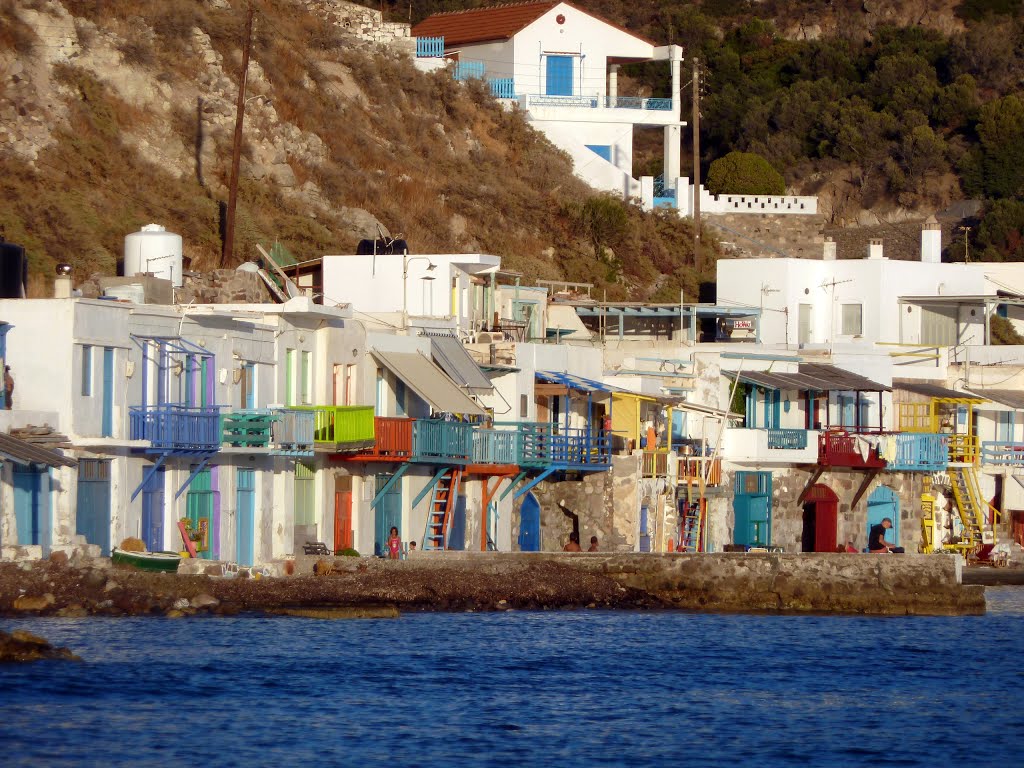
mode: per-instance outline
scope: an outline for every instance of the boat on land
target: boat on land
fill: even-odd
[[[137,552],[123,550],[115,547],[110,555],[113,565],[127,565],[144,571],[173,573],[177,572],[181,559],[181,555],[175,552]]]

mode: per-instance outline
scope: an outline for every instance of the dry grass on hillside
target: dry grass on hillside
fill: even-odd
[[[356,45],[318,18],[297,12],[294,2],[261,2],[252,57],[264,71],[278,120],[320,137],[327,154],[323,162],[288,150],[297,186],[311,181],[331,210],[362,207],[421,252],[488,252],[502,256],[506,266],[532,277],[592,281],[614,298],[677,300],[680,286],[695,294],[688,224],[673,216],[649,215],[616,201],[606,203],[572,175],[570,160],[525,123],[518,113],[503,111],[480,84],[458,84],[446,74],[428,76],[416,71],[409,60]],[[34,166],[0,152],[0,191],[9,203],[0,210],[2,235],[27,246],[33,271],[49,275],[56,261],[70,261],[79,275],[113,271],[126,234],[153,220],[183,235],[187,254],[200,269],[214,266],[219,258],[218,206],[225,197],[230,131],[218,135],[215,168],[204,168],[202,181],[192,166],[171,173],[139,154],[134,140],[168,127],[189,154],[199,128],[195,105],[182,98],[167,121],[124,101],[100,76],[68,63],[53,72],[68,94],[69,121],[54,128],[55,144],[42,152]],[[217,10],[182,0],[63,0],[69,12],[117,35],[117,46],[126,64],[186,94],[203,66],[191,46],[192,27],[203,28],[224,60],[225,73],[236,78],[243,21],[241,10]],[[279,241],[301,258],[354,249],[357,236],[329,212],[316,215],[307,201],[264,180],[242,178],[237,215],[236,254],[249,257],[255,243]],[[0,53],[25,45],[20,26],[0,24]],[[242,156],[252,158],[256,139],[248,132]]]

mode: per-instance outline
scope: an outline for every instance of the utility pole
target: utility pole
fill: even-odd
[[[700,116],[700,72],[698,59],[694,57],[693,62],[692,93],[692,133],[693,155],[693,235],[694,267],[696,271],[700,271],[702,264],[700,248],[701,244],[700,198],[701,179],[700,168],[700,128],[699,124]]]
[[[241,145],[245,105],[245,95],[252,36],[254,9],[251,3],[248,8],[238,94],[236,105],[236,117],[233,140],[227,209],[220,267],[225,269],[233,258],[233,246]]]

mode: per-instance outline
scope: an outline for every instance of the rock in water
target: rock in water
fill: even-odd
[[[48,659],[82,660],[66,648],[55,648],[45,639],[24,631],[17,630],[9,634],[0,630],[0,662],[24,662]]]

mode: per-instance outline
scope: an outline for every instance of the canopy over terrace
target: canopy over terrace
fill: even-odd
[[[619,340],[636,336],[697,341],[698,326],[701,326],[702,341],[759,340],[761,309],[754,307],[724,307],[708,304],[669,304],[565,302],[573,307],[587,329],[603,338],[617,335]],[[734,337],[735,331],[745,331],[743,338]]]
[[[954,390],[937,383],[915,380],[895,379],[893,383],[896,394],[899,431],[922,433],[944,433],[968,436],[973,434],[973,406],[987,402],[986,398],[975,393]]]
[[[833,426],[851,427],[856,431],[883,431],[881,394],[892,389],[865,377],[828,364],[816,363],[800,363],[797,372],[776,373],[768,371],[754,371],[735,374],[741,382],[774,392],[795,391],[804,393],[806,401],[807,429],[829,428]],[[862,422],[862,397],[863,393],[876,393],[879,401],[877,430]],[[840,424],[832,425],[831,418],[832,393],[852,392],[855,396],[851,399],[841,397],[837,399],[840,406]],[[816,393],[826,393],[823,421],[820,406],[821,398],[816,397]]]
[[[383,352],[378,350],[372,352],[373,357],[402,381],[437,412],[444,413],[483,416],[484,412],[482,408],[454,384],[434,363],[421,353]]]

